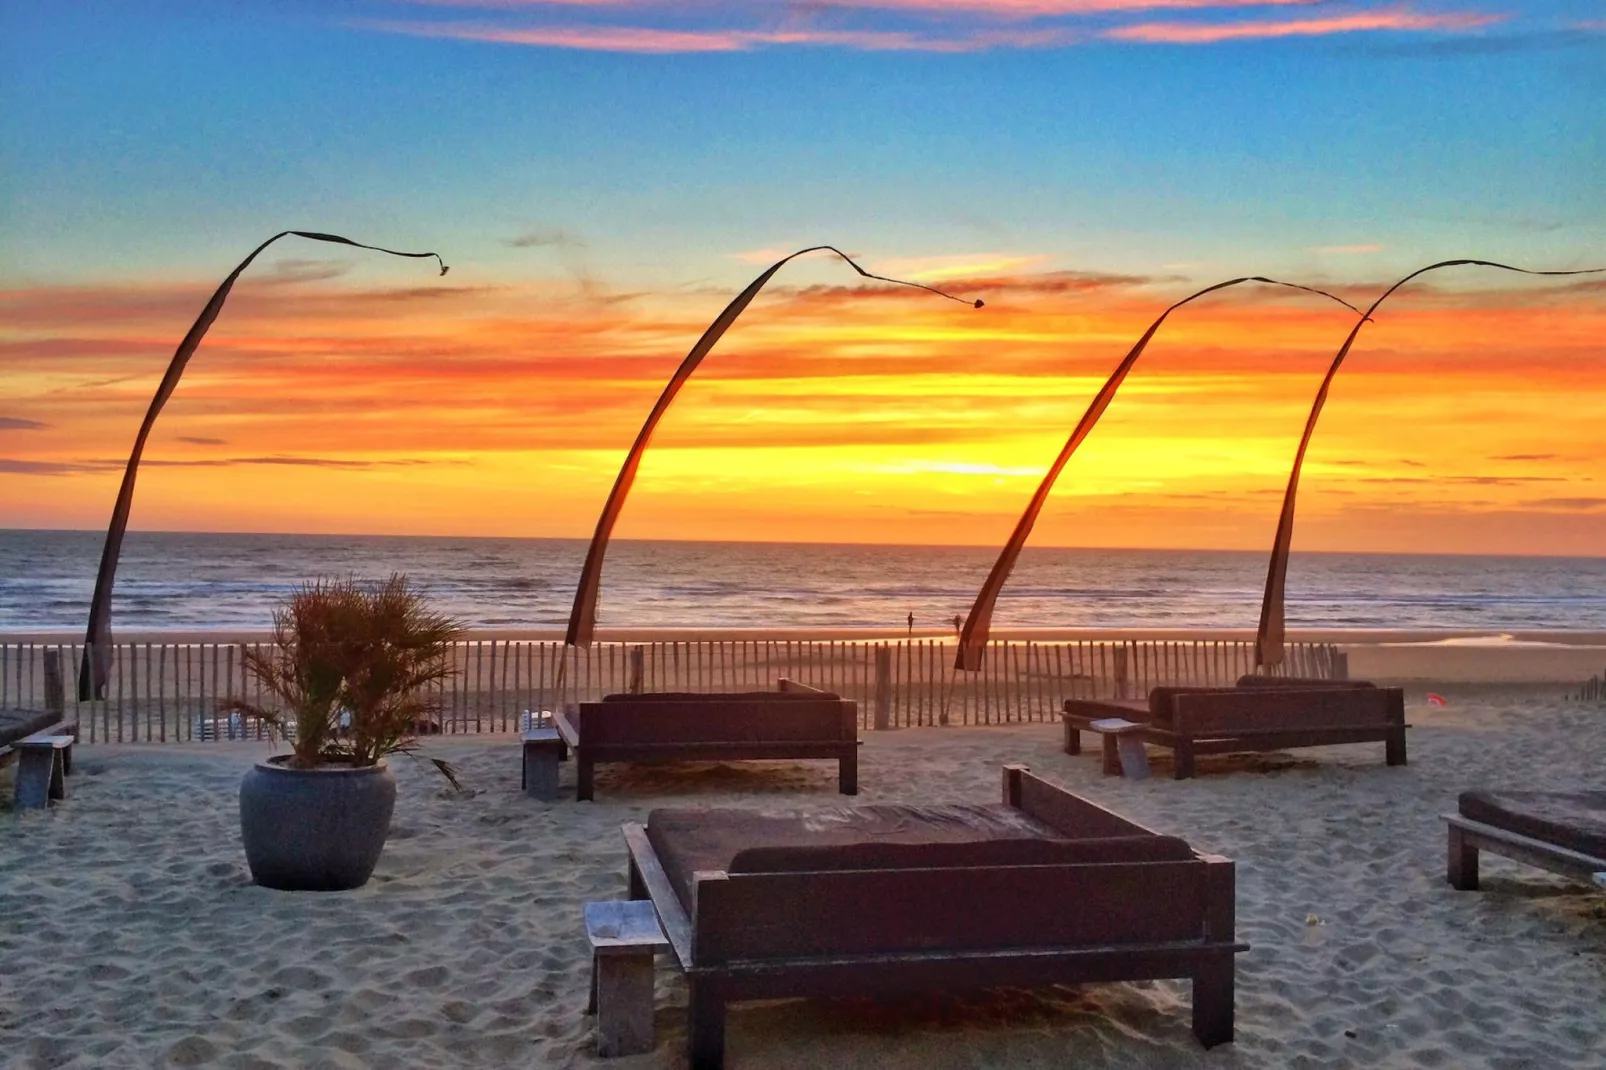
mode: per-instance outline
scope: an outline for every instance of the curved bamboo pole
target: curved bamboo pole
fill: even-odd
[[[160,411],[175,390],[189,360],[219,314],[237,279],[262,251],[282,237],[292,236],[353,246],[407,258],[436,258],[443,276],[449,269],[435,252],[403,252],[357,242],[335,234],[289,230],[277,234],[258,245],[222,282],[177,348],[149,406],[131,452],[109,524],[91,603],[77,688],[81,702],[105,696],[111,644],[110,618],[111,598],[122,543],[130,513],[138,466],[149,434]]]
[[[675,396],[709,352],[773,276],[789,261],[814,251],[829,251],[847,263],[852,269],[865,278],[924,290],[945,298],[982,308],[983,300],[965,301],[927,285],[871,274],[835,246],[823,245],[798,250],[771,265],[732,300],[700,337],[670,379],[647,418],[630,449],[599,518],[584,563],[564,640],[567,645],[589,646],[593,638],[602,567],[607,544],[655,428]]]
[[[1062,469],[1102,416],[1130,370],[1158,330],[1173,311],[1212,292],[1247,282],[1259,282],[1318,294],[1359,313],[1352,305],[1325,291],[1259,276],[1248,276],[1221,282],[1202,289],[1165,309],[1123,359],[1098,392],[1040,484],[1002,550],[978,594],[962,628],[954,668],[973,672],[981,669],[996,601]]]
[[[1257,667],[1279,665],[1283,659],[1285,585],[1300,471],[1319,416],[1324,406],[1331,383],[1365,323],[1385,300],[1407,282],[1421,275],[1441,268],[1459,266],[1481,266],[1538,276],[1569,276],[1604,272],[1606,268],[1560,271],[1531,270],[1479,259],[1455,259],[1432,264],[1404,276],[1376,299],[1352,329],[1333,359],[1316,395],[1295,456],[1287,486],[1269,565],[1257,633],[1255,653]]]

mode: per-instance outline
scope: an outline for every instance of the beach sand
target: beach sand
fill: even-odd
[[[658,806],[837,805],[834,764],[821,762],[599,769],[597,803],[529,801],[518,792],[519,748],[509,737],[431,742],[428,752],[453,759],[473,794],[453,797],[437,775],[405,758],[392,759],[401,785],[393,830],[373,881],[356,892],[276,893],[251,884],[238,838],[237,783],[265,744],[81,746],[70,799],[49,812],[0,817],[0,1065],[20,1067],[480,1067],[593,1065],[593,1020],[582,1016],[589,967],[581,904],[624,896],[625,851],[618,827]],[[1057,724],[864,733],[859,802],[996,801],[1000,766],[1015,761],[1152,827],[1236,860],[1238,936],[1254,948],[1237,959],[1237,1042],[1204,1052],[1190,1034],[1188,983],[1161,981],[979,995],[738,1005],[730,1016],[727,1066],[738,1068],[1183,1067],[1606,1067],[1606,895],[1486,854],[1483,892],[1457,893],[1445,885],[1445,814],[1465,787],[1599,788],[1606,710],[1562,699],[1559,688],[1434,684],[1449,706],[1426,707],[1423,687],[1408,690],[1411,765],[1388,769],[1379,743],[1201,760],[1198,779],[1138,781],[1101,777],[1095,754],[1063,755]],[[684,1066],[686,986],[668,956],[659,957],[656,1051],[610,1063],[622,1068]]]

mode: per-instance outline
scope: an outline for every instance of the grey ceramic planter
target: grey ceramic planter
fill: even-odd
[[[241,832],[249,867],[256,884],[280,890],[338,891],[361,887],[373,873],[387,837],[396,795],[395,781],[384,759],[370,767],[332,765],[309,769],[288,768],[285,764],[289,756],[276,756],[254,766],[243,778],[240,793]]]

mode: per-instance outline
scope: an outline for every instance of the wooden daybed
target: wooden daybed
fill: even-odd
[[[1192,1030],[1206,1048],[1233,1038],[1234,955],[1248,948],[1235,940],[1234,863],[1198,853],[1177,837],[1162,836],[1032,775],[1021,765],[1003,771],[1002,805],[835,807],[808,811],[654,810],[646,823],[622,826],[629,852],[628,897],[651,901],[689,986],[688,1052],[693,1070],[716,1070],[722,1065],[727,1005],[746,1000],[798,997],[857,996],[1180,977],[1193,979]]]
[[[1493,852],[1549,871],[1606,886],[1606,791],[1565,792],[1475,791],[1460,794],[1457,814],[1444,815],[1448,826],[1447,880],[1457,890],[1476,890],[1479,885],[1479,850]]]
[[[1094,722],[1121,719],[1136,723],[1130,732],[1143,742],[1174,750],[1176,780],[1194,776],[1196,755],[1268,750],[1371,741],[1384,741],[1387,765],[1404,765],[1407,761],[1403,690],[1377,687],[1364,681],[1317,681],[1305,679],[1244,677],[1235,688],[1155,687],[1146,703],[1067,700],[1064,705],[1065,752],[1080,754],[1082,731],[1091,731]]]
[[[718,761],[792,759],[826,759],[838,761],[839,792],[846,795],[857,794],[857,705],[834,694],[783,682],[781,691],[736,693],[641,693],[608,695],[600,702],[580,704],[577,712],[553,714],[553,723],[565,745],[574,751],[578,800],[593,799],[594,765],[609,762]]]

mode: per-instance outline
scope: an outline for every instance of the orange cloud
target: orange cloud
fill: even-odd
[[[289,284],[243,282],[159,420],[134,511],[137,527],[586,535],[626,448],[673,368],[731,294],[645,295],[624,303],[562,283],[443,288],[426,300],[331,279]],[[948,283],[988,299],[979,312],[879,285],[775,288],[764,293],[691,381],[660,430],[620,527],[621,537],[796,538],[994,543],[1000,540],[1100,381],[1181,284],[1173,280],[1017,269]],[[1606,436],[1592,399],[1606,395],[1606,283],[1557,281],[1471,288],[1489,276],[1472,271],[1403,290],[1363,332],[1331,397],[1306,468],[1299,537],[1307,547],[1467,548],[1475,531],[1485,548],[1516,549],[1517,514],[1570,548],[1592,527]],[[1348,313],[1299,294],[1247,287],[1191,304],[1169,321],[1063,479],[1035,537],[1039,544],[1265,546],[1296,438],[1321,374],[1351,321]],[[133,434],[172,349],[211,288],[203,285],[37,288],[0,293],[0,488],[11,524],[102,526]],[[1351,300],[1371,300],[1390,279],[1345,288]]]
[[[1322,18],[1278,21],[1249,21],[1219,24],[1173,23],[1144,23],[1107,30],[1102,35],[1110,39],[1147,43],[1204,44],[1235,40],[1269,39],[1296,36],[1316,36],[1365,31],[1461,31],[1485,27],[1506,20],[1506,15],[1461,14],[1423,15],[1401,10],[1390,12],[1366,12]]]

